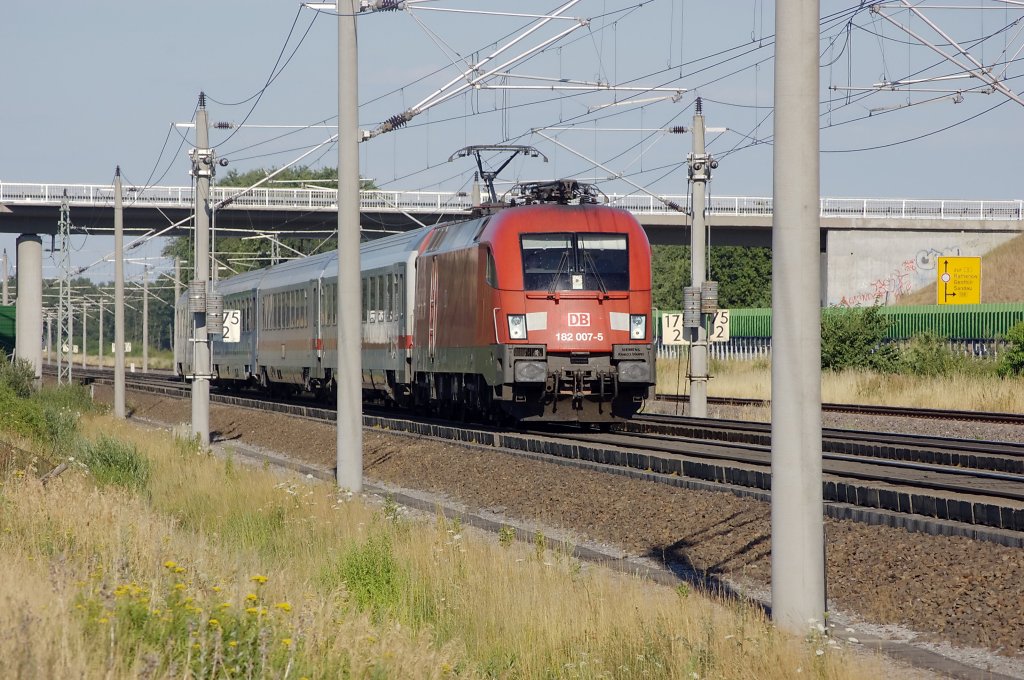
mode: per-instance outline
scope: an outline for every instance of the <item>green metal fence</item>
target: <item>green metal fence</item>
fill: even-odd
[[[15,306],[11,305],[6,306],[0,305],[0,346],[6,356],[13,352],[15,342],[16,332],[16,321]]]
[[[1000,303],[1001,304],[900,306],[880,307],[880,313],[892,321],[887,337],[894,340],[906,339],[929,332],[941,337],[962,340],[995,340],[1004,336],[1007,330],[1017,323],[1024,322],[1024,303]],[[764,308],[739,308],[730,310],[730,336],[741,338],[771,338],[771,310]],[[851,313],[851,309],[832,307],[823,311],[827,314],[838,314]],[[661,313],[680,313],[659,310],[657,322],[660,336]]]

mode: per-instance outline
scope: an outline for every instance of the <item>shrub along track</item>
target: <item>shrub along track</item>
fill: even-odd
[[[432,493],[474,510],[620,550],[683,568],[694,568],[710,579],[726,579],[749,593],[764,594],[770,579],[769,504],[752,498],[651,483],[614,474],[510,456],[499,451],[370,429],[364,430],[364,471],[368,481]],[[826,518],[829,606],[873,623],[900,624],[919,632],[921,639],[987,647],[1010,657],[1024,652],[1024,550],[958,537],[934,536]],[[229,447],[232,441],[277,452],[322,469],[333,468],[336,454],[336,432],[334,424],[213,404],[210,425],[214,439]],[[129,391],[129,406],[133,416],[171,424],[186,422],[190,416],[189,400]],[[1021,428],[985,425],[980,430],[987,438],[1023,441]],[[972,436],[963,423],[937,434]],[[110,387],[96,385],[97,400],[112,400]],[[877,420],[870,427],[860,420],[845,427],[881,429]],[[902,426],[887,418],[888,426]]]

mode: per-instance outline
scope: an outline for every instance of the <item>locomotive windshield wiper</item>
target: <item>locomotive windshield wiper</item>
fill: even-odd
[[[607,294],[607,289],[599,272],[596,264],[588,249],[583,249],[585,263],[586,262],[591,266],[593,274],[602,293]]]
[[[567,248],[563,253],[555,272],[551,280],[548,290],[548,294],[550,295],[554,293],[564,267],[567,268],[569,252]]]

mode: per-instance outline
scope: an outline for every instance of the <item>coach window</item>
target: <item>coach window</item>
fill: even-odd
[[[370,280],[367,276],[362,279],[362,321],[366,322],[370,321]]]
[[[385,275],[379,275],[376,277],[377,283],[377,290],[378,294],[377,301],[377,318],[378,322],[384,322],[385,292]]]
[[[377,283],[377,277],[373,276],[369,278],[371,283],[370,308],[370,318],[371,322],[376,322],[376,311],[378,304],[378,295],[379,293]]]
[[[400,319],[404,317],[405,295],[404,282],[404,273],[398,273],[396,276],[396,293],[395,302],[396,318]]]
[[[330,303],[328,307],[329,319],[329,325],[335,325],[337,322],[337,285],[332,283],[329,287],[330,289]]]
[[[394,302],[394,276],[391,272],[386,275],[386,281],[387,293],[386,297],[387,307],[387,320],[390,321],[394,319],[394,311],[395,307]]]

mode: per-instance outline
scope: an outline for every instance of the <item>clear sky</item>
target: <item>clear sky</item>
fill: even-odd
[[[128,185],[189,185],[187,149],[194,144],[194,129],[172,126],[192,121],[199,91],[207,92],[210,120],[244,124],[243,128],[211,130],[211,142],[237,171],[283,166],[331,135],[337,112],[337,17],[290,0],[181,0],[171,3],[5,1],[0,30],[4,93],[0,100],[0,182],[110,184],[118,164]],[[691,136],[663,134],[659,128],[692,124],[694,98],[701,95],[708,127],[708,150],[721,160],[709,190],[716,196],[771,196],[774,3],[768,0],[579,0],[564,15],[590,21],[554,20],[487,65],[496,66],[575,26],[575,30],[529,58],[503,70],[520,75],[664,90],[583,92],[523,88],[550,85],[549,79],[494,78],[415,117],[404,129],[377,137],[361,145],[361,173],[387,189],[467,189],[474,167],[466,158],[449,163],[448,157],[465,144],[533,144],[551,160],[516,160],[505,173],[506,179],[596,178],[607,193],[633,190],[608,175],[620,174],[658,194],[686,193],[685,159]],[[1024,199],[1020,184],[1024,107],[1000,93],[984,93],[978,79],[948,79],[915,84],[916,90],[864,91],[877,82],[952,75],[961,71],[888,20],[937,45],[948,42],[925,22],[931,21],[1003,80],[1013,92],[1021,92],[1022,8],[994,0],[972,0],[970,10],[938,9],[939,2],[917,2],[924,18],[885,2],[879,15],[851,0],[821,2],[821,189],[823,196],[991,199]],[[462,8],[542,14],[563,6],[564,1],[431,0],[414,3],[411,10],[359,16],[360,124],[366,130],[420,102],[522,32],[535,19],[437,11]],[[109,238],[76,236],[73,264],[90,263],[112,250]],[[336,166],[338,152],[332,144],[306,157],[308,166]],[[161,242],[132,252],[157,264]],[[98,280],[112,279],[112,265],[89,271]],[[14,261],[14,235],[1,235],[0,242]],[[576,153],[531,132],[540,128]],[[605,168],[596,168],[576,154],[598,160]],[[57,271],[47,259],[44,275]]]

